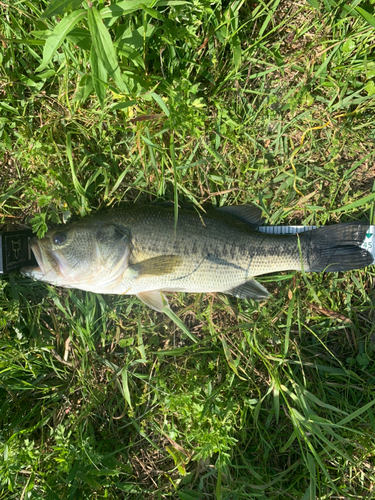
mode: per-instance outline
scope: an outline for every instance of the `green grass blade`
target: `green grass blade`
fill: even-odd
[[[87,10],[81,9],[71,13],[71,14],[61,20],[54,29],[50,36],[46,40],[43,52],[43,59],[41,65],[35,70],[38,72],[42,71],[50,62],[56,52],[63,42],[68,33],[69,33],[78,22],[86,16]]]
[[[315,500],[316,498],[316,469],[315,462],[313,456],[309,453],[307,453],[307,463],[310,475],[309,496],[309,500]]]
[[[168,108],[168,107],[164,101],[159,95],[154,92],[152,93],[151,94],[152,98],[155,100],[167,117],[171,116],[170,115],[170,112]]]
[[[351,421],[355,419],[368,410],[375,404],[375,399],[360,408],[356,410],[346,417],[340,421],[339,420],[338,425],[344,425]]]
[[[349,211],[356,208],[361,207],[374,200],[375,198],[375,193],[373,193],[369,195],[362,198],[351,203],[338,208],[330,211],[330,213],[336,213],[345,211]]]
[[[163,313],[167,315],[195,344],[196,342],[197,344],[198,340],[194,334],[192,334],[180,318],[167,306],[163,308]]]
[[[285,335],[284,348],[284,356],[286,356],[288,352],[289,348],[290,336],[290,330],[291,328],[294,309],[295,298],[295,294],[293,294],[288,309],[286,327]]]
[[[142,9],[142,6],[149,6],[154,4],[154,0],[124,0],[122,1],[103,8],[100,12],[101,18],[114,18],[140,10]]]
[[[355,10],[365,19],[368,24],[374,28],[375,28],[375,17],[367,11],[361,7],[357,6],[359,7],[355,7]]]
[[[104,102],[106,94],[107,82],[108,74],[101,60],[97,55],[93,45],[90,52],[90,62],[92,70],[93,84],[96,94],[97,95],[102,109],[104,108]]]
[[[122,385],[122,389],[125,401],[126,401],[131,409],[133,408],[131,400],[128,379],[128,371],[126,367],[124,367],[121,371]]]
[[[228,364],[233,371],[237,376],[243,380],[245,380],[239,375],[238,370],[230,350],[227,342],[224,336],[222,335],[221,334],[220,338],[223,348],[225,356],[226,359]]]
[[[81,199],[81,204],[82,210],[81,208],[82,215],[85,215],[86,209],[86,194],[85,190],[79,181],[76,172],[73,160],[72,151],[71,134],[70,131],[67,135],[67,154],[70,166],[72,179],[75,190],[77,194]]]
[[[78,7],[82,2],[82,0],[52,0],[45,11],[43,13],[41,17],[43,19],[62,14],[67,11],[72,10]]]
[[[120,91],[124,92],[126,91],[126,87],[122,79],[117,57],[110,34],[104,24],[101,16],[95,6],[88,9],[88,22],[94,48],[97,55],[110,77],[113,78]]]
[[[175,230],[177,230],[178,218],[178,190],[177,185],[178,187],[178,175],[175,154],[174,136],[173,131],[171,131],[170,136],[170,152],[172,165],[174,176],[174,216]]]
[[[164,16],[158,11],[155,9],[148,7],[143,3],[140,4],[140,5],[143,11],[144,10],[146,12],[152,17],[157,20],[165,22],[166,20]]]

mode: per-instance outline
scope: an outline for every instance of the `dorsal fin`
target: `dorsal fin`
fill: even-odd
[[[227,213],[247,224],[255,229],[264,223],[264,219],[262,217],[262,210],[254,205],[240,205],[236,206],[226,206],[218,208],[217,210]]]

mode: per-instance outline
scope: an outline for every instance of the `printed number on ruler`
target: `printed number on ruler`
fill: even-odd
[[[370,226],[366,234],[365,240],[361,246],[363,248],[374,254],[374,248],[375,230],[375,226]]]

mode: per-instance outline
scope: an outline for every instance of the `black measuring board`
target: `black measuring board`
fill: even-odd
[[[35,258],[30,248],[29,243],[30,238],[34,236],[33,232],[27,228],[23,230],[7,231],[0,231],[0,275],[6,273],[14,271],[23,266],[32,266],[36,265]]]

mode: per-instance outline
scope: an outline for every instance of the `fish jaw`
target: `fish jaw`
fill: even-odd
[[[36,237],[30,239],[29,244],[37,262],[38,266],[21,267],[21,273],[25,276],[52,284],[56,285],[60,285],[64,276],[66,268],[66,263],[62,255],[57,252],[53,252],[45,248]]]
[[[43,281],[44,281],[44,274],[40,267],[38,266],[25,266],[20,269],[20,271],[22,275],[36,280]]]

